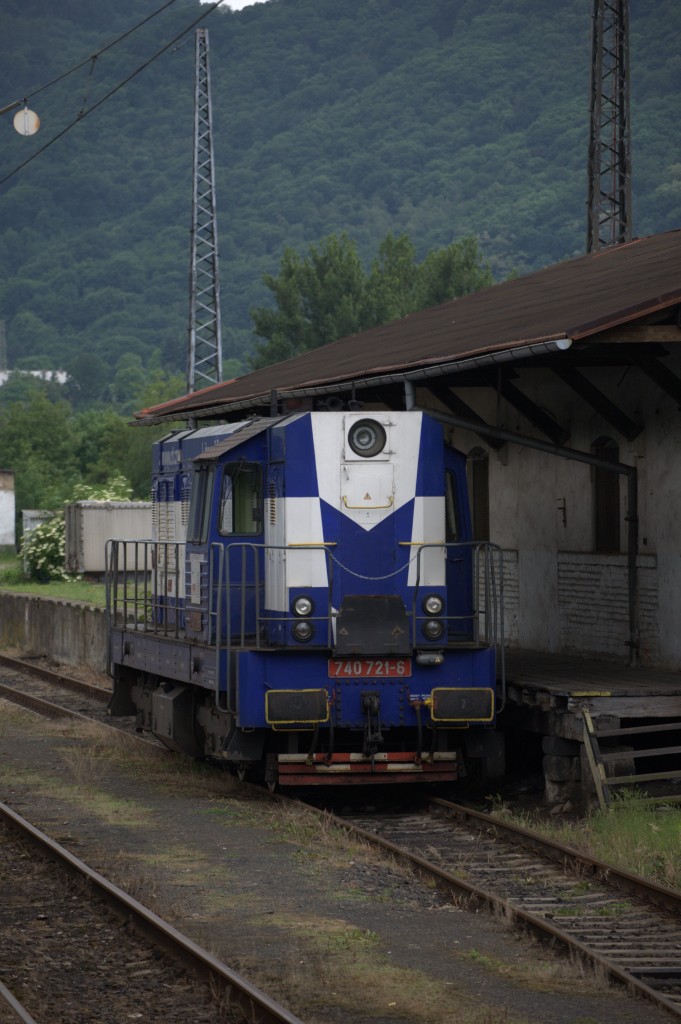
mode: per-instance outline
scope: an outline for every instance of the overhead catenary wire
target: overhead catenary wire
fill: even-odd
[[[81,109],[75,118],[40,148],[0,180],[0,186],[11,178],[49,148],[89,114],[100,107],[139,74],[154,62],[227,0],[216,0],[186,27],[134,71],[91,106],[86,109]],[[169,0],[164,6],[125,34],[94,55],[89,57],[71,71],[79,69],[113,46],[177,0]],[[1,115],[26,101],[22,99],[0,110]],[[27,95],[26,99],[31,98],[50,86],[46,85]],[[72,72],[66,72],[49,84],[55,84]]]
[[[102,55],[120,43],[176,2],[178,0],[168,0],[162,6],[112,41],[71,68],[44,85],[27,93],[24,97],[1,109],[0,114],[5,113],[45,91],[88,64],[95,61]]]

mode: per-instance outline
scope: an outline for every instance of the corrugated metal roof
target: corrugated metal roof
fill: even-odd
[[[229,382],[216,385],[138,413],[140,419],[172,418],[219,408],[223,411],[266,403],[274,390],[281,393],[320,386],[348,385],[351,381],[391,373],[401,374],[437,364],[452,364],[486,354],[510,352],[530,345],[567,337],[577,343],[607,328],[620,325],[681,302],[681,229],[640,239],[581,256],[339,340]]]

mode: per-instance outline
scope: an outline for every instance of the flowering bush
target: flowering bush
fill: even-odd
[[[83,484],[77,484],[74,490],[72,501],[131,501],[132,487],[126,478],[119,474],[110,478],[105,484],[98,486]]]
[[[69,578],[65,570],[65,521],[63,512],[59,512],[40,524],[24,536],[20,553],[23,561],[25,574],[41,583],[52,580],[64,580]]]
[[[39,582],[47,582],[51,580],[67,580],[73,578],[65,571],[65,516],[63,511],[53,513],[51,517],[24,536],[20,552],[26,575]],[[117,475],[99,487],[82,484],[75,486],[73,500],[82,501],[130,501],[132,487],[124,477]]]

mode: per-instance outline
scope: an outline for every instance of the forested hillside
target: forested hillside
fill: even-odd
[[[277,0],[236,11],[216,10],[203,23],[209,28],[217,177],[225,358],[246,364],[255,343],[249,310],[270,300],[261,276],[276,273],[286,245],[302,251],[333,233],[347,232],[367,264],[388,232],[409,235],[419,256],[472,234],[496,278],[544,265],[584,251],[591,0]],[[194,29],[97,109],[91,107],[206,11],[196,0],[179,0],[92,63],[86,59],[161,6],[161,0],[3,0],[0,108],[26,95],[43,122],[38,135],[24,139],[12,130],[13,111],[3,116],[0,172],[0,319],[5,321],[10,367],[67,367],[74,377],[73,399],[85,406],[104,400],[121,407],[154,371],[184,374],[188,301],[194,66]],[[681,225],[681,55],[681,5],[673,0],[631,0],[632,104],[635,232],[643,235]],[[73,122],[72,128],[15,174],[15,169]],[[36,95],[32,93],[83,61],[83,68]]]

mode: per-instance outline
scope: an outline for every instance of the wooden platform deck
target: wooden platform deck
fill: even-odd
[[[595,695],[631,696],[646,695],[681,695],[681,673],[644,666],[640,667],[630,667],[625,664],[563,654],[547,654],[533,651],[507,650],[505,655],[507,680],[515,685],[568,696]]]
[[[644,666],[631,668],[626,664],[570,655],[508,649],[505,654],[508,703],[517,707],[534,708],[547,712],[574,712],[586,706],[593,715],[606,715],[620,718],[681,717],[681,673]]]

